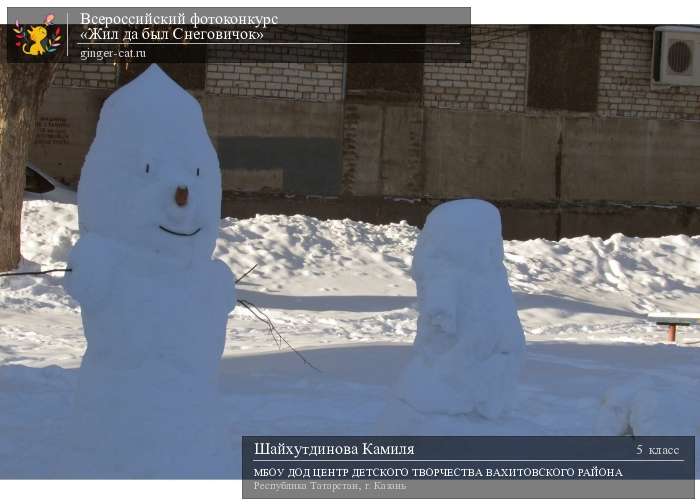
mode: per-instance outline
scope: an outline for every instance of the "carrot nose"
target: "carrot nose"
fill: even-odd
[[[188,199],[188,188],[186,187],[178,186],[175,193],[175,201],[178,206],[183,207],[187,205]]]

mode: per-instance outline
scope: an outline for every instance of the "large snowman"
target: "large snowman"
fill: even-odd
[[[525,347],[524,336],[505,268],[500,214],[496,207],[485,201],[466,199],[441,204],[430,213],[416,244],[411,272],[417,286],[419,314],[417,332],[410,360],[402,372],[397,384],[398,396],[416,410],[423,413],[456,414],[476,413],[493,420],[507,412],[514,404],[518,376]]]
[[[212,259],[220,218],[221,182],[218,158],[207,133],[199,103],[154,64],[140,76],[111,95],[103,105],[94,140],[85,159],[78,190],[80,237],[68,260],[72,271],[66,278],[66,291],[80,303],[87,348],[81,365],[67,470],[100,477],[172,477],[227,476],[224,460],[232,441],[225,436],[224,421],[217,412],[216,372],[224,346],[228,314],[236,304],[233,272],[222,262]]]

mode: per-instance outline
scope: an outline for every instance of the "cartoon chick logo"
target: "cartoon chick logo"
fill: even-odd
[[[16,20],[14,29],[16,40],[15,45],[25,54],[31,56],[40,56],[46,53],[54,53],[61,44],[61,27],[52,25],[55,16],[52,14],[48,14],[45,19],[43,25],[27,26],[20,25],[19,20]]]

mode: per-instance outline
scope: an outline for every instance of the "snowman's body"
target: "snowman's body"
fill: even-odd
[[[184,269],[170,267],[154,258],[149,262],[140,255],[137,259],[129,249],[111,240],[88,234],[80,239],[71,257],[72,265],[79,269],[81,263],[91,267],[89,257],[82,261],[83,256],[112,257],[113,264],[93,264],[99,271],[90,272],[88,285],[94,284],[95,290],[84,292],[83,319],[88,347],[83,359],[83,366],[125,368],[134,368],[150,361],[163,361],[194,376],[211,378],[215,373],[224,347],[227,315],[233,309],[234,279],[230,269],[220,261],[204,261]],[[71,293],[80,299],[79,287],[72,287]]]
[[[224,462],[226,449],[230,444],[217,408],[216,376],[225,341],[227,317],[236,304],[234,278],[227,265],[211,257],[218,233],[221,185],[218,159],[207,134],[198,103],[154,65],[135,80],[111,95],[103,107],[95,138],[83,167],[78,195],[81,236],[70,256],[66,289],[80,303],[87,346],[80,371],[73,427],[73,444],[67,455],[69,469],[80,475],[156,477],[227,476]]]
[[[419,315],[417,333],[411,357],[397,384],[398,395],[416,410],[426,413],[461,414],[475,412],[489,418],[499,417],[513,405],[518,375],[525,346],[523,332],[503,262],[500,214],[492,204],[478,200],[457,200],[439,206],[431,212],[419,237],[414,253],[412,275],[417,285]]]

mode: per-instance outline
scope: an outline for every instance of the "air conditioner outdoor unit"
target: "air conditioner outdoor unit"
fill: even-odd
[[[662,26],[655,29],[652,69],[652,77],[655,83],[678,86],[700,86],[700,28],[696,27],[674,26]]]

